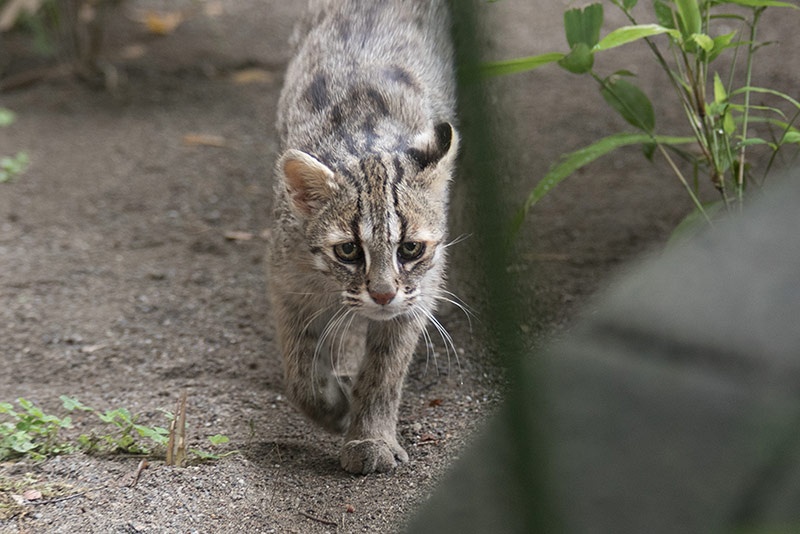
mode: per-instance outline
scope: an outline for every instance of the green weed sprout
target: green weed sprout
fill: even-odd
[[[75,441],[66,441],[60,437],[60,430],[73,428],[71,416],[60,417],[47,413],[25,398],[17,399],[18,408],[10,403],[0,403],[0,461],[25,457],[35,460],[42,460],[53,456],[80,451],[90,453],[152,455],[156,449],[164,449],[168,442],[169,430],[159,426],[148,426],[137,423],[139,416],[124,408],[101,411],[86,405],[74,398],[62,395],[60,399],[64,410],[68,412],[81,411],[94,414],[103,425],[103,430],[79,435]],[[237,451],[216,454],[196,449],[189,449],[197,460],[217,460]],[[209,438],[210,444],[215,447],[228,443],[228,436],[216,435]]]
[[[0,156],[0,183],[9,182],[21,174],[27,167],[29,162],[29,158],[26,152],[19,152],[13,156]],[[0,107],[0,128],[10,126],[16,119],[16,115],[10,110]]]
[[[107,426],[115,429],[114,433],[102,434],[83,434],[78,437],[78,442],[81,448],[88,452],[117,452],[131,454],[152,454],[152,450],[138,438],[148,439],[153,445],[162,446],[166,444],[168,437],[168,430],[161,427],[148,427],[137,423],[138,415],[132,415],[130,411],[124,408],[109,410],[102,412],[81,403],[77,399],[62,395],[60,398],[65,409],[69,411],[79,410],[95,414],[101,422]]]
[[[72,427],[70,416],[62,418],[46,414],[31,402],[23,398],[19,398],[17,402],[19,410],[9,403],[0,403],[0,416],[7,421],[0,422],[0,461],[16,457],[26,456],[36,460],[73,451],[75,447],[59,440],[58,434],[61,429]]]

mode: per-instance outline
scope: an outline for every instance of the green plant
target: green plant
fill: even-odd
[[[0,403],[0,414],[11,420],[0,422],[0,461],[14,457],[25,456],[38,460],[47,457],[73,451],[74,447],[59,440],[58,434],[61,429],[72,427],[70,416],[59,418],[55,416],[46,414],[31,402],[23,398],[18,398],[19,412],[11,403]]]
[[[0,127],[10,126],[15,120],[15,115],[12,111],[5,108],[0,107]]]
[[[213,460],[218,460],[233,454],[236,454],[240,451],[236,450],[228,451],[224,453],[211,453],[197,449],[193,448],[188,450],[200,461]],[[209,441],[212,446],[217,447],[229,443],[229,438],[224,435],[217,434],[208,438]]]
[[[144,438],[154,445],[161,446],[166,444],[168,437],[168,430],[161,427],[148,427],[137,423],[138,415],[133,415],[128,409],[120,408],[102,412],[83,404],[76,399],[61,395],[64,409],[71,411],[76,410],[93,413],[106,425],[115,429],[114,433],[100,434],[91,433],[79,435],[78,442],[81,448],[88,452],[116,452],[134,454],[151,454],[152,450],[138,438]]]
[[[60,430],[73,428],[72,419],[69,415],[63,418],[46,413],[31,402],[23,398],[17,400],[19,410],[9,403],[0,403],[0,461],[21,457],[26,457],[36,460],[80,450],[89,453],[153,454],[155,448],[164,448],[168,441],[170,431],[162,427],[141,425],[137,421],[139,416],[124,408],[101,411],[86,405],[74,398],[61,396],[62,406],[67,412],[80,411],[94,414],[103,424],[105,429],[111,428],[110,432],[92,432],[79,435],[75,441],[65,441],[59,436]],[[199,460],[218,459],[233,453],[215,454],[196,449],[188,449]],[[215,447],[227,443],[229,439],[221,434],[209,438],[210,444]],[[165,412],[168,419],[173,419],[173,415]]]
[[[9,182],[23,172],[27,166],[29,161],[27,153],[23,152],[19,152],[13,156],[0,156],[0,183]],[[8,126],[14,122],[16,118],[15,114],[10,110],[0,107],[0,128]]]
[[[564,155],[530,193],[514,220],[514,232],[518,229],[530,208],[560,182],[578,169],[619,147],[641,144],[648,159],[659,153],[684,186],[695,207],[693,218],[710,222],[714,211],[723,207],[728,211],[743,206],[747,186],[763,184],[781,147],[800,143],[800,130],[795,126],[800,116],[800,101],[777,90],[751,85],[755,54],[768,43],[757,42],[759,21],[767,8],[799,9],[794,3],[774,0],[653,0],[652,13],[658,23],[640,24],[632,13],[639,0],[608,0],[624,13],[630,24],[614,30],[601,39],[600,34],[604,16],[602,4],[565,11],[564,22],[569,53],[557,52],[485,64],[483,74],[494,75],[516,73],[555,63],[571,73],[589,75],[598,85],[603,99],[638,131],[613,134],[577,151]],[[667,136],[657,133],[654,109],[648,96],[631,81],[635,74],[627,70],[619,70],[603,77],[593,69],[595,55],[635,41],[644,41],[667,76],[686,117],[692,136]],[[709,205],[701,202],[698,190],[701,169],[720,193],[720,200]],[[765,149],[767,162],[759,175],[752,167],[751,149]],[[715,33],[719,21],[740,23],[742,32]],[[730,55],[729,70],[722,73],[716,70],[717,60],[726,52]],[[767,139],[753,135],[754,124],[764,125],[772,137]],[[771,100],[770,105],[755,105],[753,94]],[[693,174],[689,177],[679,163],[681,158],[688,162]],[[666,49],[655,40],[656,36],[666,36]],[[737,74],[743,78],[743,85],[736,86]],[[697,148],[694,152],[684,147],[690,143]]]
[[[161,449],[168,446],[171,431],[164,427],[154,426],[150,427],[136,423],[139,415],[132,415],[129,410],[122,408],[101,412],[85,405],[76,399],[65,396],[61,396],[64,408],[70,411],[77,410],[94,413],[104,424],[117,428],[113,434],[83,434],[77,438],[81,448],[86,451],[113,452],[148,455],[153,453],[152,445]],[[212,453],[193,448],[187,449],[198,460],[217,460],[238,451],[231,451],[221,454]],[[217,434],[208,438],[209,444],[215,447],[228,443],[229,437]],[[175,421],[175,415],[167,411],[161,410],[170,422]],[[183,465],[183,460],[173,465]],[[150,446],[141,441],[146,439]],[[185,427],[182,432],[185,437]],[[176,427],[171,424],[171,429]]]

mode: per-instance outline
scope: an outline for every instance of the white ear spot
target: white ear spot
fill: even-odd
[[[420,171],[416,179],[428,189],[434,198],[442,199],[446,197],[454,161],[457,155],[459,140],[457,133],[449,122],[441,122],[416,136],[411,147],[407,150],[407,154],[416,162],[419,167]]]
[[[458,136],[455,130],[449,122],[441,122],[415,137],[411,147],[407,152],[418,164],[421,170],[423,170],[431,166],[436,165],[443,161],[449,163],[454,159],[458,149]]]
[[[303,217],[307,216],[327,202],[338,189],[334,174],[328,167],[312,156],[299,150],[291,149],[286,151],[279,161],[278,168],[291,202],[291,206],[297,214]]]

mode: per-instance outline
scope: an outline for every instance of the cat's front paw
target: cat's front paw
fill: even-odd
[[[396,467],[398,463],[406,463],[409,458],[405,450],[394,440],[390,443],[383,439],[366,439],[362,440],[353,440],[346,443],[341,452],[340,458],[343,469],[351,473],[364,475],[376,472],[387,472]]]

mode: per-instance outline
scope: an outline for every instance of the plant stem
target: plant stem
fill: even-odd
[[[765,183],[768,174],[774,164],[778,154],[778,152],[783,145],[780,143],[776,143],[776,147],[773,151],[764,170],[761,180],[761,184]],[[800,110],[798,110],[787,124],[781,133],[781,139],[783,139],[789,131],[791,131],[792,126],[800,117]]]
[[[752,69],[755,50],[755,42],[757,31],[757,26],[761,15],[765,8],[754,8],[753,13],[753,21],[750,27],[750,37],[748,45],[748,52],[746,70],[746,82],[745,99],[742,126],[742,145],[740,150],[740,154],[737,181],[737,192],[740,210],[743,202],[745,158],[746,154],[746,144],[749,122],[750,96],[750,91],[752,76]]]
[[[712,222],[702,205],[702,204],[692,189],[690,185],[677,166],[674,161],[669,155],[661,143],[655,143],[661,153],[664,157],[687,191],[696,207],[710,226],[714,226]]]
[[[677,74],[672,70],[656,45],[650,38],[645,36],[644,40],[651,50],[660,66],[666,73],[676,93],[679,97],[690,126],[698,142],[699,147],[711,171],[711,176],[716,185],[721,186],[723,199],[727,202],[723,178],[717,185],[717,179],[720,175],[717,159],[713,156],[712,143],[715,133],[713,124],[709,125],[705,105],[705,92],[707,73],[707,65],[703,64],[698,57],[696,63],[696,72],[693,71],[686,53],[681,49],[679,55],[673,46],[673,56],[678,70]],[[702,209],[684,177],[677,171],[675,172],[690,192],[696,205]],[[638,23],[629,10],[622,10],[632,24],[637,25]],[[678,79],[686,78],[690,90],[686,90]],[[707,28],[710,18],[710,12],[706,6],[705,18]],[[673,161],[667,158],[673,168],[677,169]],[[660,147],[665,156],[666,152]]]
[[[683,98],[684,93],[680,85],[675,78],[666,60],[650,37],[645,37],[644,40],[651,50],[660,66],[666,73],[676,92]],[[632,25],[638,25],[638,23],[629,10],[622,10]]]

